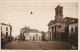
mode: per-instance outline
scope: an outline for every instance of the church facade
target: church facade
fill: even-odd
[[[78,23],[78,19],[67,17],[63,18],[63,7],[59,5],[55,8],[55,20],[51,20],[48,25],[48,29],[49,39],[50,40],[54,41],[52,40],[57,41],[68,41],[69,29],[69,25],[73,23],[77,23],[76,22]]]

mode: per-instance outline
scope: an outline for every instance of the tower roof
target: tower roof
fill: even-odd
[[[56,9],[59,8],[64,8],[62,6],[58,5],[56,8]]]

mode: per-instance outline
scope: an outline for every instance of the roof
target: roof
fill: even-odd
[[[58,5],[56,8],[56,9],[63,8],[62,6]]]
[[[66,19],[66,22],[69,24],[78,23],[78,19],[76,18],[66,17],[63,19]]]
[[[38,33],[40,32],[36,29],[31,29],[27,27],[25,27],[21,29],[20,32],[22,33],[26,32],[27,33],[33,32],[31,33]]]
[[[3,23],[0,24],[3,25],[10,26],[10,25]]]
[[[51,20],[48,25],[48,26],[56,23],[65,23],[67,22],[63,19],[62,21]]]
[[[30,29],[30,32],[40,32],[36,29]]]
[[[12,30],[12,26],[9,24],[1,23],[1,25],[3,25],[10,26],[10,30]]]
[[[51,20],[48,25],[48,26],[54,24],[56,22],[53,20]]]
[[[48,26],[56,23],[64,23],[69,24],[78,23],[78,19],[76,18],[66,17],[61,21],[51,20],[48,25]]]
[[[67,17],[64,18],[67,19],[78,20],[77,18]]]

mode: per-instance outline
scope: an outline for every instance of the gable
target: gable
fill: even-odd
[[[51,20],[48,25],[48,26],[53,24],[55,21]]]

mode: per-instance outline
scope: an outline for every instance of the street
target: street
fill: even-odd
[[[14,42],[15,41],[11,42],[10,42],[5,45],[5,49],[9,49],[10,51],[10,49],[15,50],[70,50],[70,46],[68,42],[55,42],[47,41],[49,42],[41,41],[22,41],[18,42],[20,41]]]

